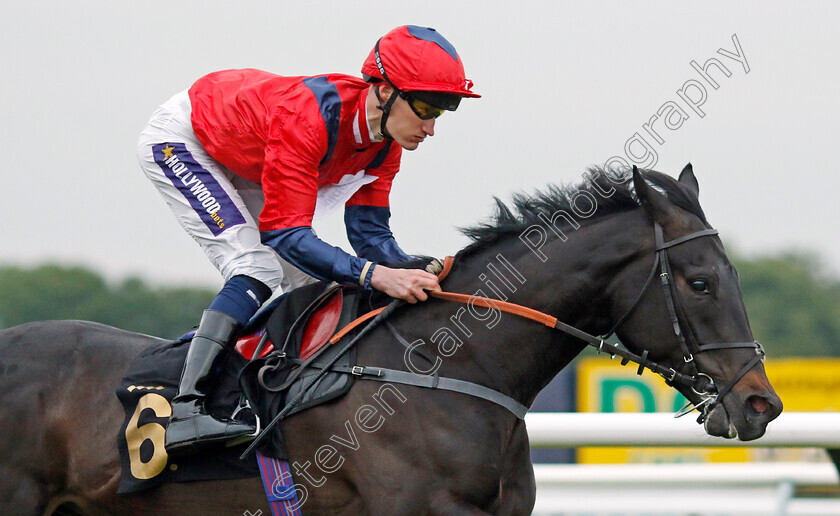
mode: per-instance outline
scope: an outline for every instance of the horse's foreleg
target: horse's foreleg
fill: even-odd
[[[512,435],[510,443],[505,455],[505,460],[502,466],[500,486],[500,493],[498,510],[494,512],[500,516],[509,516],[530,515],[534,506],[536,494],[536,483],[532,464],[530,458],[530,449],[526,430],[523,424],[519,424]]]

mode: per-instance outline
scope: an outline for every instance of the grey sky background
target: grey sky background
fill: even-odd
[[[455,228],[485,219],[491,212],[492,197],[580,180],[587,167],[617,155],[626,157],[625,144],[638,132],[656,154],[656,169],[675,176],[689,160],[699,178],[703,208],[732,251],[752,255],[796,248],[818,253],[829,272],[840,275],[840,246],[836,230],[840,214],[836,161],[840,38],[836,26],[840,5],[826,2],[710,2],[692,5],[667,2],[591,2],[429,1],[408,3],[253,1],[114,2],[79,0],[72,2],[4,2],[0,10],[0,140],[3,218],[0,263],[29,266],[52,261],[90,266],[113,280],[135,275],[157,284],[222,285],[217,272],[176,222],[136,163],[135,144],[140,131],[155,107],[205,73],[224,68],[257,67],[288,76],[340,72],[356,75],[377,38],[399,24],[433,26],[456,46],[482,99],[464,101],[458,111],[439,118],[435,136],[405,156],[392,193],[392,228],[405,251],[440,256],[455,253],[468,242]],[[670,101],[689,115],[677,130],[666,129],[660,119],[651,125],[665,142],[660,144],[642,127]],[[691,110],[676,92],[693,79],[705,87],[704,117]],[[325,240],[349,250],[339,215],[315,228]],[[702,66],[713,56],[729,69],[729,78],[716,68],[709,71],[720,87],[714,90],[689,64],[693,60]],[[736,35],[749,68],[717,51],[737,52],[732,37]],[[629,148],[641,157],[640,141]]]

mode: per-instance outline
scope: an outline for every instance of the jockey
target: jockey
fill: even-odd
[[[202,406],[214,366],[220,362],[241,328],[275,291],[285,292],[317,279],[381,290],[387,295],[413,303],[427,299],[426,290],[438,288],[436,277],[424,271],[391,268],[386,265],[411,259],[398,245],[390,230],[389,191],[400,164],[402,150],[413,150],[434,131],[435,119],[446,111],[455,111],[462,97],[475,97],[455,48],[434,29],[402,25],[379,39],[362,67],[362,79],[337,73],[310,77],[284,77],[253,69],[218,71],[201,78],[186,91],[174,96],[157,110],[140,136],[138,151],[141,166],[187,232],[194,238],[226,280],[224,286],[205,312],[190,346],[166,434],[165,447],[170,452],[194,448],[199,443],[230,440],[255,431],[240,421],[213,419]],[[356,256],[321,241],[312,230],[311,222],[343,204],[347,235]]]

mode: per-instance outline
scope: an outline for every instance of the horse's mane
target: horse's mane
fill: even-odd
[[[520,234],[533,225],[545,225],[545,221],[538,216],[550,217],[560,209],[570,215],[582,226],[611,215],[637,208],[640,204],[634,189],[631,170],[607,171],[599,167],[589,168],[584,180],[579,183],[561,186],[550,184],[546,189],[530,195],[523,193],[515,193],[509,205],[494,196],[495,210],[490,219],[474,226],[460,228],[461,232],[471,239],[472,243],[462,250],[459,255],[471,254],[487,247],[502,238],[514,234]],[[664,194],[677,206],[697,216],[706,224],[706,219],[697,197],[674,178],[653,170],[642,170],[643,174],[648,183]],[[597,208],[594,214],[586,218],[575,216],[572,204],[579,192],[589,192],[597,201]],[[614,191],[613,195],[606,196],[600,192]]]

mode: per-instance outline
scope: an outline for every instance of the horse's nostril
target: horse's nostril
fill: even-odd
[[[751,396],[748,401],[750,406],[759,414],[763,414],[770,409],[771,405],[768,400],[762,397],[758,396]]]

